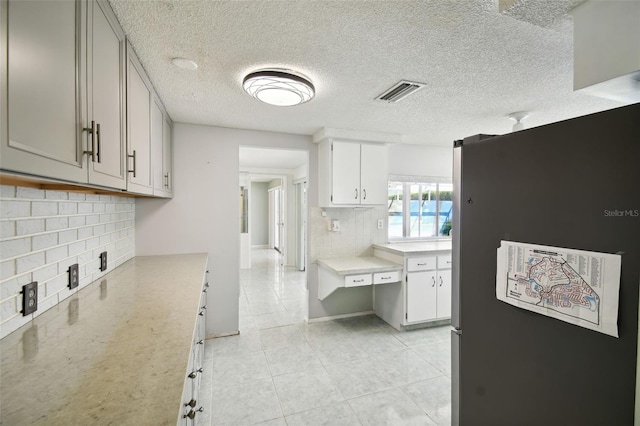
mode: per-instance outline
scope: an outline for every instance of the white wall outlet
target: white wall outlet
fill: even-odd
[[[382,230],[384,227],[384,223],[383,219],[378,219],[377,224],[377,228],[378,230]]]
[[[335,219],[331,221],[331,230],[335,232],[341,231],[340,230],[340,224],[339,220],[335,220]]]

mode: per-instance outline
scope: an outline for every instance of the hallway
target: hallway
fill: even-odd
[[[374,315],[305,324],[306,300],[306,274],[291,267],[280,267],[275,250],[252,250],[252,270],[241,270],[240,319],[240,335],[207,340],[205,347],[205,370],[201,387],[201,402],[205,411],[199,415],[199,425],[384,425],[450,425],[450,326],[399,332]]]

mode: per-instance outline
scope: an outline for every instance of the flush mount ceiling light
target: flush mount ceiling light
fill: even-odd
[[[315,89],[312,83],[305,78],[286,71],[278,70],[262,70],[248,74],[243,81],[243,87],[246,92],[253,97],[263,102],[277,106],[295,106],[307,102],[313,98],[315,94]]]
[[[188,70],[195,70],[199,67],[198,66],[196,62],[192,60],[184,58],[172,58],[172,63],[177,67],[181,69]]]

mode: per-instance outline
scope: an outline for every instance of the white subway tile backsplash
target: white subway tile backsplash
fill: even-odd
[[[60,191],[49,190],[45,190],[45,197],[46,199],[59,200],[65,200],[70,199],[70,194],[66,192]]]
[[[21,238],[19,239],[14,239],[0,242],[0,252],[3,259],[11,258],[25,254],[31,251],[31,238]]]
[[[36,188],[24,187],[16,187],[16,193],[15,198],[34,199],[45,199],[45,191],[41,189]]]
[[[7,301],[0,319],[0,338],[13,331],[75,292],[67,288],[69,265],[79,263],[80,285],[85,286],[107,273],[99,270],[99,253],[107,250],[109,257],[108,272],[135,256],[135,200],[127,197],[79,193],[0,185],[0,285],[0,300]],[[19,313],[19,293],[21,286],[33,280],[39,283],[39,307],[35,314],[24,317]]]
[[[16,297],[21,290],[23,285],[30,283],[32,281],[31,274],[24,274],[8,280],[4,282],[0,286],[0,300],[6,299],[10,297]]]
[[[78,235],[77,229],[69,229],[71,230],[67,230],[59,232],[59,244],[63,244],[75,241],[78,239],[77,233]]]
[[[84,216],[70,216],[69,219],[69,227],[72,228],[83,226],[86,224],[86,217]]]
[[[52,231],[69,228],[68,227],[68,217],[50,217],[52,218],[47,218],[45,221],[45,227],[47,231]]]
[[[78,211],[78,203],[72,202],[61,202],[58,207],[60,216],[61,215],[65,215],[76,214]]]
[[[14,221],[4,221],[0,222],[0,238],[7,238],[12,237],[16,235],[16,222]]]
[[[30,220],[20,220],[16,222],[16,230],[18,236],[23,235],[39,233],[45,230],[45,219],[32,219]]]
[[[16,193],[16,187],[14,186],[4,185],[0,185],[0,197],[5,198],[14,198]]]
[[[75,193],[71,192],[69,193],[68,194],[68,199],[71,200],[82,201],[86,199],[86,194],[82,193]]]
[[[16,259],[16,273],[19,274],[30,271],[34,269],[39,268],[45,265],[45,256],[44,252],[37,252]]]
[[[27,201],[16,201],[13,199],[8,200],[3,200],[0,204],[0,218],[9,218],[30,217],[31,203]]]
[[[48,201],[39,202],[33,201],[31,207],[31,216],[53,216],[58,214],[58,202]]]
[[[58,275],[58,268],[57,264],[51,264],[37,270],[33,271],[32,276],[33,281],[41,282],[45,282],[49,280]]]
[[[86,250],[86,242],[84,241],[79,241],[69,245],[69,256],[73,256],[78,254],[81,253]]]
[[[0,280],[4,280],[9,278],[15,276],[16,272],[15,267],[15,260],[10,260],[6,261],[0,262]]]
[[[48,248],[54,246],[58,244],[58,232],[48,233],[49,234],[37,235],[32,237],[32,250],[37,251],[35,250],[40,250]]]
[[[86,227],[78,229],[78,239],[85,239],[89,238],[93,236],[93,228],[91,227]]]
[[[68,256],[68,245],[62,245],[64,246],[57,247],[46,251],[46,263],[53,263],[58,261]]]
[[[84,214],[93,213],[93,203],[85,202],[81,202],[79,203],[78,204],[78,208],[77,212],[80,214]]]

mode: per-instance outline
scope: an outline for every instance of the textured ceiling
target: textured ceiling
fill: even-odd
[[[531,127],[621,106],[621,103],[572,92],[573,51],[571,18],[565,13],[578,1],[518,0],[500,13],[498,0],[352,1],[241,1],[221,0],[177,1],[109,0],[173,120],[179,122],[310,135],[324,127],[400,135],[405,143],[451,146],[452,140],[479,133],[508,133],[514,123],[505,116],[513,111],[532,111],[524,126]],[[310,77],[318,91],[315,99],[301,106],[280,108],[263,104],[247,96],[240,85],[245,74],[263,67],[289,68]],[[373,99],[401,79],[428,83],[425,88],[394,105]],[[186,57],[200,64],[196,71],[184,71],[170,64],[173,57]]]

